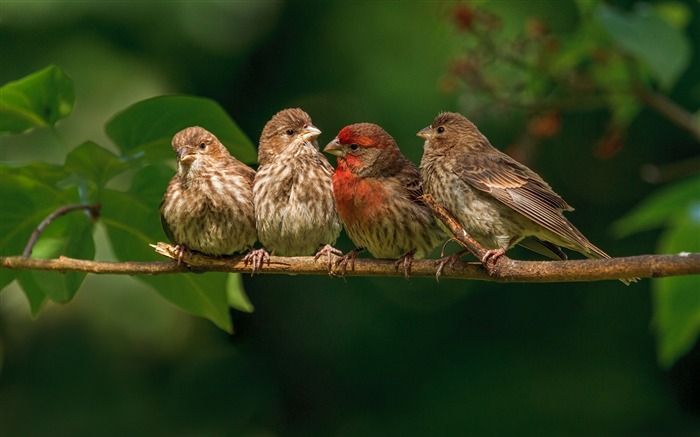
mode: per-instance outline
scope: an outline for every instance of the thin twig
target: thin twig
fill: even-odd
[[[37,227],[32,233],[29,240],[26,245],[24,250],[22,256],[27,257],[31,255],[33,248],[44,229],[55,219],[72,211],[79,210],[87,210],[91,218],[95,219],[99,216],[100,204],[77,204],[73,205],[66,205],[57,209],[46,217]]]
[[[437,218],[441,220],[449,230],[456,241],[470,252],[478,259],[483,259],[487,252],[485,248],[468,234],[464,228],[454,216],[450,212],[435,201],[432,196],[428,194],[424,194],[421,199],[433,212]],[[506,258],[504,255],[500,258]]]
[[[634,94],[644,103],[655,110],[659,113],[678,126],[686,130],[694,137],[696,141],[700,142],[700,125],[695,115],[687,111],[681,107],[664,95],[640,86],[634,89]]]

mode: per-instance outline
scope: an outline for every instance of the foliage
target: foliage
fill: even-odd
[[[93,232],[98,223],[106,229],[110,246],[118,260],[159,260],[148,244],[163,239],[157,207],[173,171],[166,163],[172,156],[170,140],[176,132],[190,125],[200,125],[216,133],[235,155],[248,162],[255,159],[255,150],[248,138],[218,104],[208,99],[185,96],[165,96],[138,102],[118,113],[106,124],[105,129],[119,151],[115,154],[92,141],[83,142],[67,154],[64,165],[54,165],[38,162],[0,165],[0,195],[3,200],[1,253],[8,256],[20,253],[32,231],[44,217],[63,205],[79,203],[102,205],[99,221],[93,222],[85,215],[59,218],[43,233],[32,255],[41,258],[54,258],[62,255],[83,259],[95,259]],[[24,79],[6,84],[1,90],[2,134],[19,133],[34,128],[51,127],[69,115],[74,104],[73,83],[57,66],[51,66]],[[232,326],[228,309],[230,305],[245,311],[253,310],[236,274],[187,275],[183,277],[138,277],[166,299],[189,313],[207,318],[222,329],[231,332]],[[16,278],[28,298],[33,314],[37,314],[47,299],[57,302],[69,302],[82,285],[84,273],[3,272],[2,287]]]
[[[672,88],[689,66],[692,45],[684,32],[690,15],[690,9],[683,4],[670,2],[656,8],[644,3],[637,4],[631,11],[624,11],[600,1],[580,1],[575,3],[581,24],[568,32],[555,32],[547,19],[532,18],[525,22],[524,29],[509,30],[489,5],[461,4],[455,8],[453,17],[456,28],[465,34],[463,52],[453,60],[445,82],[463,94],[469,93],[470,112],[490,111],[494,102],[501,111],[521,110],[529,120],[526,132],[536,141],[556,136],[561,130],[561,118],[563,113],[606,109],[611,115],[607,131],[598,143],[597,155],[609,159],[621,150],[630,125],[645,106],[636,93],[637,88],[652,89],[656,86],[666,91]]]
[[[627,215],[615,223],[614,229],[620,238],[657,228],[664,228],[659,240],[657,252],[665,253],[700,252],[700,199],[699,195],[700,177],[696,176],[665,188],[648,198]],[[654,298],[654,311],[653,326],[657,335],[659,363],[664,367],[669,367],[692,348],[700,334],[700,275],[671,278],[662,278],[654,280],[653,286]]]
[[[669,370],[660,371],[654,359],[656,329],[649,330],[656,280],[644,280],[625,288],[619,281],[559,284],[496,284],[474,281],[350,277],[346,282],[322,276],[243,275],[227,279],[243,283],[257,309],[253,314],[232,313],[237,333],[230,337],[207,320],[188,316],[166,302],[144,282],[118,275],[89,275],[69,306],[45,305],[38,320],[30,321],[25,296],[13,282],[0,296],[0,435],[149,434],[154,428],[165,434],[238,435],[532,435],[693,435],[699,427],[699,342]],[[272,114],[285,107],[300,106],[309,112],[327,142],[345,123],[367,121],[383,125],[410,159],[418,163],[423,148],[415,133],[442,111],[459,111],[470,117],[498,148],[517,153],[577,210],[567,215],[592,242],[614,256],[654,253],[675,226],[672,219],[622,239],[608,233],[608,225],[651,195],[697,171],[697,141],[632,96],[627,79],[634,70],[645,89],[658,92],[690,112],[698,109],[700,2],[678,0],[575,0],[552,2],[468,2],[469,10],[491,12],[500,23],[493,54],[509,49],[520,34],[532,46],[558,45],[559,54],[545,55],[535,71],[517,68],[494,55],[478,61],[486,87],[473,87],[450,74],[480,40],[450,24],[457,4],[452,1],[410,2],[270,2],[2,2],[0,85],[55,62],[74,80],[77,101],[70,116],[53,127],[38,127],[24,134],[0,137],[0,156],[5,163],[42,160],[41,178],[51,179],[55,167],[65,167],[68,154],[90,139],[101,147],[70,165],[96,163],[107,176],[116,162],[136,169],[120,171],[101,192],[153,191],[151,212],[174,169],[161,161],[140,173],[104,131],[105,120],[132,103],[155,96],[185,93],[215,100],[252,139]],[[682,34],[692,47],[689,65],[667,89],[646,62],[615,42],[600,21],[601,7],[627,18],[637,17],[638,3]],[[116,259],[103,217],[93,224],[79,211],[54,222],[46,232],[66,221],[87,221],[99,259]],[[16,191],[17,199],[1,198],[0,216],[29,217],[34,210],[31,198],[70,188],[51,184],[51,190]],[[556,77],[583,72],[586,89],[572,97],[548,75],[548,60],[559,59],[552,72]],[[24,229],[0,228],[4,247],[7,231],[17,233],[16,255],[48,210],[33,215]],[[659,170],[653,182],[639,174],[647,165]],[[149,223],[154,240],[165,238],[153,218]],[[148,250],[140,241],[128,259],[135,260]],[[542,105],[561,100],[563,109],[549,113]],[[530,260],[536,256],[514,249],[511,257]],[[352,244],[342,235],[338,247],[346,251]],[[80,188],[67,201],[82,201]]]
[[[598,141],[595,152],[600,159],[610,159],[620,153],[631,125],[645,106],[637,90],[670,90],[688,68],[692,46],[684,31],[690,17],[690,9],[682,3],[668,2],[653,7],[641,2],[628,12],[598,1],[580,1],[575,4],[582,23],[567,34],[553,31],[545,19],[531,18],[522,29],[509,33],[497,14],[487,5],[459,4],[453,11],[453,21],[456,28],[465,35],[463,52],[453,60],[447,79],[457,92],[469,94],[473,111],[489,110],[477,107],[482,102],[497,102],[504,112],[518,108],[529,119],[526,129],[529,140],[522,143],[528,147],[561,134],[563,117],[568,113],[605,109],[611,115],[605,136]],[[659,240],[658,253],[700,252],[700,241],[692,237],[700,232],[698,205],[700,194],[700,181],[696,178],[667,188],[652,196],[616,224],[616,234],[622,238],[644,230],[662,227],[666,230]],[[692,348],[700,334],[700,283],[697,276],[654,280],[654,326],[657,334],[659,363],[668,368]]]

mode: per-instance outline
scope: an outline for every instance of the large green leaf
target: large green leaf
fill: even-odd
[[[164,240],[165,236],[160,226],[158,206],[166,186],[173,171],[167,167],[150,165],[136,173],[130,192],[123,192],[107,189],[103,192],[102,222],[105,226],[115,255],[121,260],[163,260],[148,244]],[[232,333],[232,324],[230,320],[227,287],[227,275],[210,273],[202,274],[187,273],[161,276],[139,276],[138,279],[150,285],[163,297],[188,313],[208,319],[222,329]]]
[[[598,8],[596,15],[599,22],[614,41],[624,50],[637,58],[645,64],[663,87],[669,89],[688,65],[691,52],[690,43],[681,28],[675,27],[663,19],[650,5],[639,3],[632,13],[623,13],[603,3]]]
[[[614,223],[612,229],[615,235],[621,238],[640,232],[662,227],[680,212],[685,211],[690,204],[700,200],[700,176],[695,176],[662,189],[652,194],[627,214]]]
[[[229,274],[227,280],[226,287],[227,299],[228,303],[231,307],[241,311],[252,313],[254,311],[254,307],[245,292],[242,279],[240,274]]]
[[[657,336],[659,363],[665,367],[669,367],[679,358],[689,351],[695,343],[700,333],[700,276],[696,275],[656,279],[653,283],[654,301],[654,325]],[[673,223],[660,239],[660,250],[665,253],[677,253],[683,251],[700,252],[700,200],[685,210],[680,211]]]
[[[43,163],[33,163],[22,166],[11,166],[4,164],[0,164],[0,198],[2,198],[0,220],[0,256],[20,255],[32,232],[46,216],[61,206],[74,203],[78,200],[74,193],[57,188],[57,184],[68,176],[60,167]]]
[[[44,231],[34,247],[32,254],[34,258],[50,259],[57,258],[61,255],[79,259],[93,259],[95,254],[95,247],[92,235],[92,226],[91,221],[82,211],[74,211],[68,215],[55,219]],[[18,282],[29,296],[43,293],[51,300],[58,303],[63,303],[71,300],[80,287],[87,273],[74,272],[22,271],[18,276]]]
[[[74,149],[67,155],[64,167],[67,172],[77,174],[93,185],[98,192],[98,197],[94,200],[99,200],[99,193],[106,185],[110,180],[124,171],[130,168],[129,163],[123,160],[104,148],[93,142],[89,141],[80,145]]]
[[[143,156],[149,160],[173,157],[171,141],[175,133],[187,127],[198,125],[214,133],[224,145],[228,147],[232,154],[242,161],[251,163],[256,161],[255,148],[249,139],[218,103],[209,99],[187,96],[164,96],[141,101],[125,109],[113,117],[106,125],[106,132],[120,149],[124,155],[136,157]]]
[[[32,232],[41,221],[54,210],[62,205],[72,203],[75,199],[56,187],[56,184],[67,176],[60,167],[42,163],[33,163],[22,166],[12,166],[5,164],[0,164],[0,197],[2,201],[0,205],[0,256],[20,255]]]
[[[227,273],[206,273],[202,274],[184,273],[185,274],[150,276],[141,276],[137,278],[152,286],[160,295],[183,310],[191,314],[208,319],[221,329],[229,333],[233,333],[233,327],[229,311],[226,290]]]
[[[1,245],[0,252],[4,256],[21,254],[34,229],[48,216],[60,207],[78,202],[76,190],[59,188],[60,184],[68,175],[61,167],[44,163],[31,163],[21,166],[0,165],[0,196],[2,200],[2,212],[0,216]],[[91,223],[83,212],[73,212],[68,215],[56,219],[44,229],[32,252],[32,257],[43,258],[55,258],[61,255],[85,259],[93,259],[95,251]],[[29,271],[19,273],[9,274],[2,273],[2,284],[3,288],[12,279],[16,278],[27,296],[34,314],[38,311],[46,296],[57,302],[64,302],[70,300],[78,290],[85,276],[80,273],[61,273]]]
[[[632,211],[615,223],[612,230],[619,236],[626,236],[639,232],[661,227],[665,228],[658,245],[657,253],[700,252],[700,177],[696,176],[664,188],[651,195]],[[654,298],[654,326],[657,336],[659,363],[665,367],[669,367],[690,349],[700,333],[700,277],[696,275],[655,279],[652,283]]]
[[[69,115],[74,104],[75,96],[73,82],[62,70],[53,65],[19,80],[7,83],[0,90],[0,133],[10,133],[22,132],[37,126],[53,126],[59,120]]]

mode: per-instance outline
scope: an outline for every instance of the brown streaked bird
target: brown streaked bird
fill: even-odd
[[[256,232],[252,189],[255,171],[232,156],[215,135],[200,127],[189,127],[175,134],[172,141],[172,146],[177,158],[178,169],[168,186],[160,207],[161,222],[168,239],[179,246],[179,263],[187,250],[194,250],[207,255],[219,256],[244,251],[252,247],[256,240]]]
[[[431,125],[421,130],[417,135],[425,139],[421,170],[426,192],[432,195],[436,201],[451,212],[460,222],[468,233],[488,250],[485,256],[480,260],[484,263],[494,262],[513,246],[519,244],[544,255],[557,259],[567,258],[559,246],[579,252],[589,258],[611,258],[607,254],[588,241],[579,230],[564,217],[563,212],[573,210],[541,177],[527,167],[493,147],[485,136],[467,118],[457,113],[444,112],[438,115]],[[635,279],[622,279],[627,285]]]
[[[263,263],[270,260],[268,252],[280,256],[299,256],[316,254],[316,259],[326,254],[330,271],[332,254],[343,255],[340,251],[332,247],[342,229],[333,198],[332,185],[333,170],[327,159],[320,153],[316,139],[321,131],[313,125],[310,116],[300,108],[284,109],[274,115],[263,128],[258,149],[258,160],[260,164],[255,178],[253,190],[259,241],[263,244],[263,249],[258,249],[250,258],[254,268],[261,268]]]
[[[398,259],[397,266],[403,265],[405,277],[409,276],[412,259],[426,256],[447,236],[440,228],[431,211],[419,198],[423,193],[419,169],[401,153],[394,139],[380,126],[370,123],[359,123],[344,127],[333,141],[325,147],[324,152],[338,156],[338,163],[333,178],[333,189],[338,210],[347,234],[358,248],[347,254],[342,261],[344,271],[349,261],[352,265],[359,250],[366,249],[376,258]]]

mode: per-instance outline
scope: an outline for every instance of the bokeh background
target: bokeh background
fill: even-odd
[[[232,312],[236,333],[230,337],[209,322],[182,313],[139,282],[127,277],[88,277],[74,301],[64,306],[50,304],[32,321],[24,295],[11,287],[0,295],[0,432],[3,436],[64,435],[692,435],[700,429],[700,349],[698,345],[668,370],[657,364],[649,279],[628,287],[615,282],[528,285],[430,279],[290,277],[260,275],[243,279],[255,313]],[[223,106],[255,143],[270,115],[285,107],[303,107],[323,132],[319,142],[330,141],[345,124],[366,121],[382,124],[415,163],[419,163],[423,145],[415,134],[443,110],[461,111],[477,123],[495,146],[518,153],[578,210],[568,216],[593,242],[614,256],[655,253],[661,230],[622,239],[611,236],[611,224],[659,187],[643,178],[642,169],[697,157],[697,142],[651,110],[643,110],[612,153],[599,153],[611,116],[604,108],[562,114],[556,134],[521,148],[528,121],[521,110],[503,105],[474,105],[477,97],[449,80],[450,69],[465,50],[464,17],[455,16],[455,2],[295,2],[273,1],[209,2],[3,2],[0,6],[0,84],[17,79],[55,62],[76,82],[75,112],[58,127],[59,136],[40,130],[19,138],[3,138],[0,156],[5,161],[43,160],[60,164],[71,146],[89,139],[110,147],[102,126],[114,113],[141,99],[164,94],[188,94],[212,98]],[[574,2],[490,2],[489,7],[514,34],[540,19],[563,36],[579,22]],[[668,95],[694,112],[698,103],[700,3],[683,2],[691,13],[686,32],[694,43],[690,65]],[[111,248],[98,245],[98,258],[109,258]],[[614,6],[631,10],[636,2],[618,1]],[[338,245],[346,251],[353,246],[344,235]],[[515,249],[513,257],[533,257]]]

